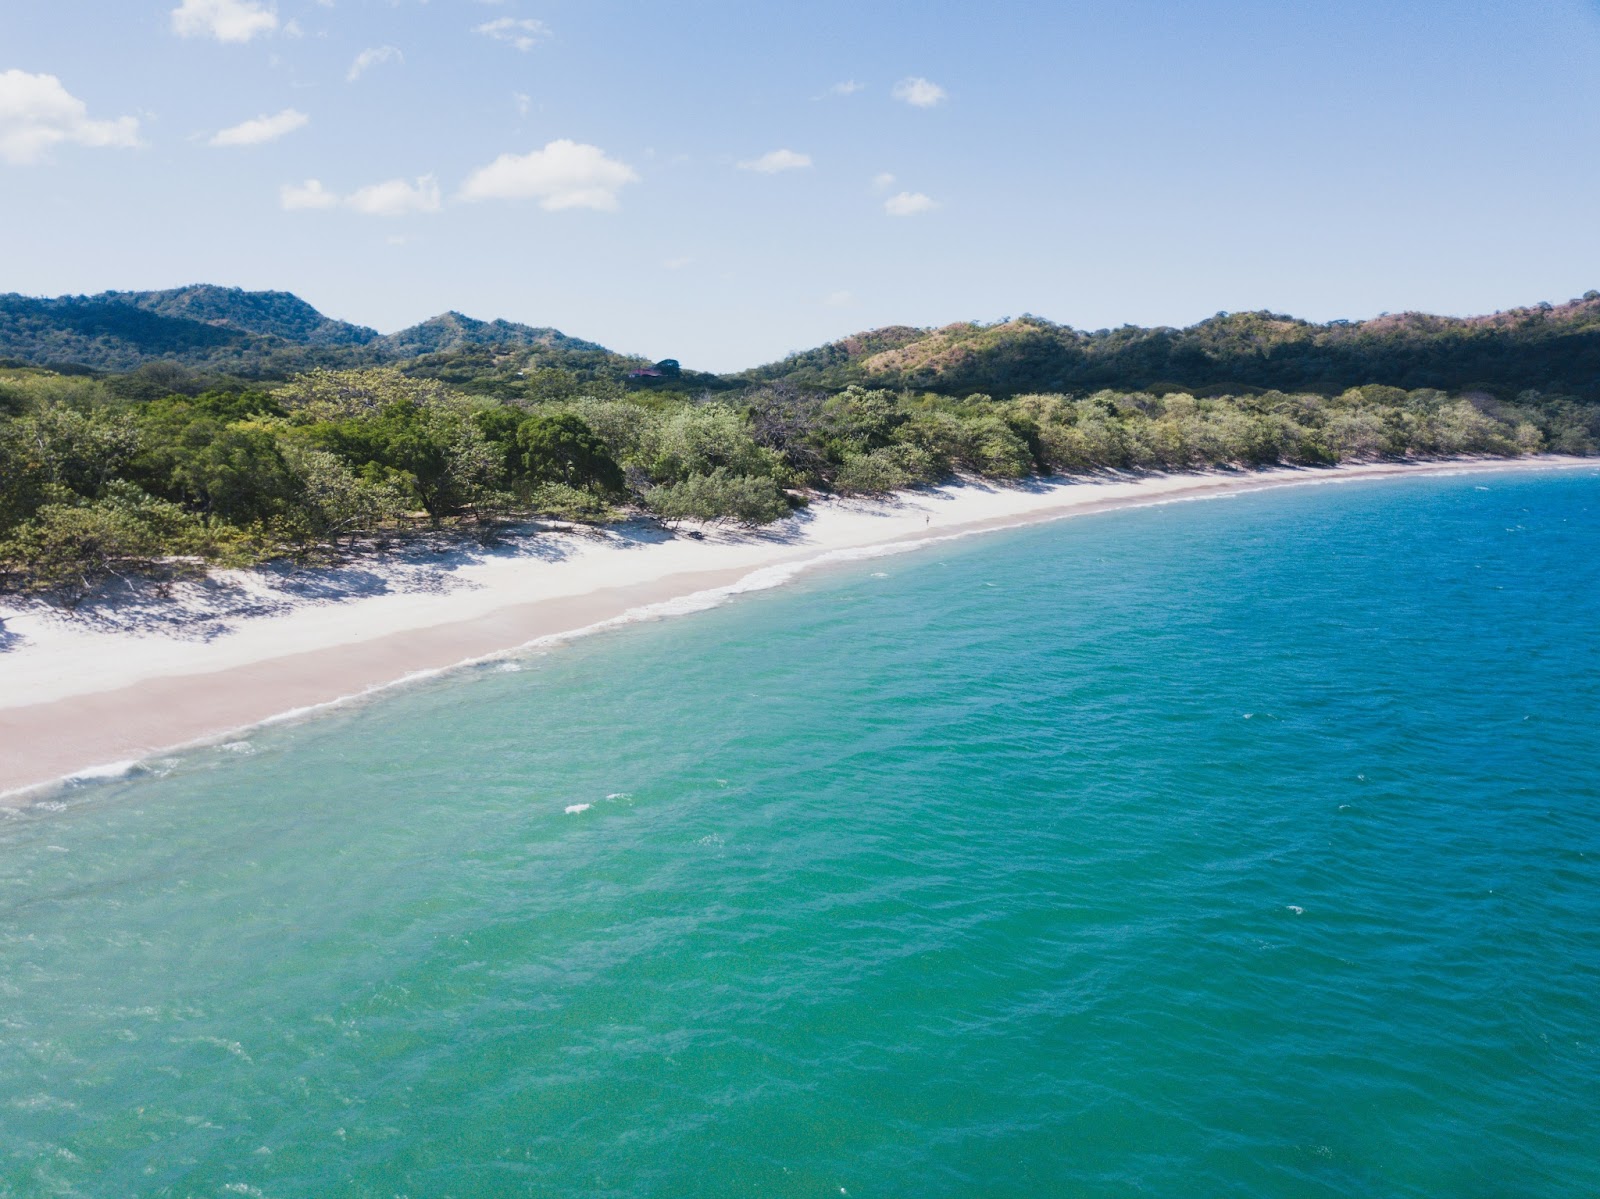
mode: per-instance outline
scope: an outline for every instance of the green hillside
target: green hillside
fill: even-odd
[[[312,368],[348,368],[425,360],[424,373],[444,372],[457,381],[503,373],[512,378],[531,368],[574,370],[582,378],[622,378],[648,360],[620,355],[552,328],[538,328],[500,320],[484,322],[451,311],[385,337],[372,329],[329,318],[293,294],[198,285],[165,291],[119,292],[52,298],[0,295],[0,359],[19,365],[110,372],[126,372],[154,362],[173,363],[199,372],[250,379],[282,379]]]
[[[745,372],[718,376],[686,370],[661,378],[629,377],[651,363],[548,328],[446,313],[390,335],[327,317],[292,294],[197,285],[173,290],[52,298],[0,295],[0,360],[55,369],[125,372],[155,361],[239,379],[280,380],[313,368],[346,369],[387,364],[484,394],[538,399],[582,384],[696,393],[775,383],[831,392],[853,385],[963,397],[977,394],[1003,398],[1033,393],[1186,392],[1200,396],[1279,391],[1331,395],[1363,385],[1483,393],[1507,401],[1526,391],[1600,401],[1600,291],[1560,305],[1542,304],[1481,317],[1455,318],[1413,313],[1317,324],[1270,312],[1222,313],[1187,328],[1129,326],[1086,332],[1030,315],[991,324],[963,323],[932,329],[894,326],[863,332]]]
[[[1317,324],[1267,312],[1221,314],[1184,329],[1127,327],[1088,333],[1032,316],[991,324],[963,323],[932,330],[910,330],[898,326],[857,335],[738,375],[743,380],[835,389],[850,384],[962,395],[981,393],[998,397],[1037,392],[1087,393],[1101,388],[1233,394],[1255,390],[1310,391],[1329,394],[1372,383],[1408,389],[1483,390],[1508,398],[1528,389],[1600,400],[1600,291],[1558,306],[1543,304],[1482,317],[1455,318],[1409,313],[1364,321]]]

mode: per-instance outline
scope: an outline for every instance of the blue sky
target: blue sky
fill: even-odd
[[[1025,3],[624,3],[600,0],[10,0],[0,7],[0,289],[47,295],[207,282],[295,291],[330,315],[391,331],[447,309],[556,327],[615,347],[709,369],[739,369],[864,328],[1036,314],[1082,327],[1193,322],[1220,310],[1269,308],[1321,320],[1412,308],[1464,314],[1577,295],[1600,284],[1600,7],[1591,0],[1218,0]]]

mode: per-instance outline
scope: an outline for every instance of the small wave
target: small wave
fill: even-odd
[[[93,783],[122,778],[132,774],[140,768],[141,762],[137,759],[129,759],[116,762],[85,768],[68,775],[65,781],[69,783]]]
[[[605,797],[606,800],[630,800],[633,798],[632,793],[624,792],[609,793]]]
[[[564,814],[577,814],[589,810],[593,804],[585,803],[578,803],[565,806]]]
[[[1302,907],[1295,905],[1286,905],[1286,909],[1297,915],[1302,915],[1304,910]]]
[[[218,746],[219,750],[230,753],[242,755],[251,755],[257,752],[256,746],[250,740],[237,740],[222,743]]]

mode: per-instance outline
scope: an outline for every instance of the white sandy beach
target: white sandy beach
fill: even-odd
[[[1254,489],[1436,473],[1598,468],[1594,460],[1545,457],[1537,459],[1351,466],[1325,470],[1286,470],[1038,482],[1012,489],[964,482],[881,502],[825,501],[772,529],[753,532],[706,529],[702,540],[644,523],[600,532],[544,532],[515,536],[493,549],[415,547],[325,570],[221,572],[205,582],[175,585],[170,598],[102,603],[68,614],[41,604],[0,605],[0,795],[22,804],[33,790],[76,774],[108,771],[175,747],[213,739],[278,716],[358,696],[411,678],[611,624],[704,608],[730,594],[776,585],[807,567],[907,549],[953,536],[1136,505],[1224,496]]]

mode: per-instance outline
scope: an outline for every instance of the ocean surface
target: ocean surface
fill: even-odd
[[[1600,1195],[1600,470],[1340,483],[1080,518],[825,570],[709,612],[625,628],[508,664],[483,666],[87,787],[0,823],[0,1196],[1410,1196]]]

